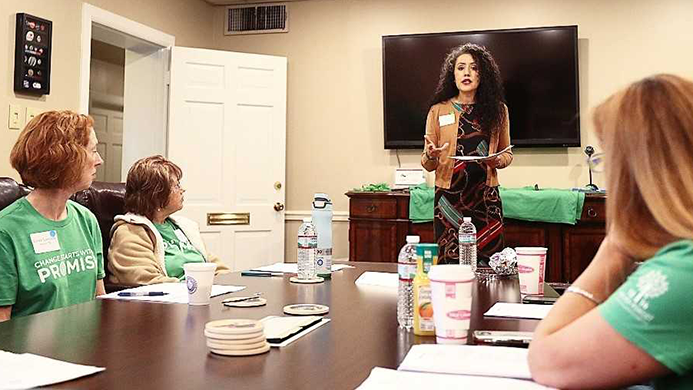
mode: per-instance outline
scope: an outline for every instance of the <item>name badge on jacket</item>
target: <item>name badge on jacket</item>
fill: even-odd
[[[30,237],[33,247],[35,253],[38,254],[60,250],[60,246],[58,241],[57,232],[53,230],[48,231],[30,234]]]
[[[455,123],[455,116],[453,112],[449,114],[439,116],[439,125],[440,127],[453,124]]]

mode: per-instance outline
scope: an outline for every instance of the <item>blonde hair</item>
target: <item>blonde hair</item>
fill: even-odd
[[[24,183],[32,187],[48,189],[63,188],[68,188],[79,182],[87,159],[87,151],[93,120],[88,116],[68,111],[48,111],[38,115],[29,122],[20,134],[10,154],[10,160],[12,167],[18,171]]]
[[[143,158],[135,162],[128,172],[126,184],[125,203],[124,208],[126,212],[131,212],[152,219],[157,209],[165,208],[168,204],[171,193],[182,177],[182,170],[174,163],[160,155],[157,155],[149,157]]]
[[[638,260],[652,257],[662,246],[680,239],[693,239],[693,82],[674,75],[656,75],[636,82],[610,97],[596,108],[593,119],[597,132],[607,153],[607,221],[610,234],[627,253]]]

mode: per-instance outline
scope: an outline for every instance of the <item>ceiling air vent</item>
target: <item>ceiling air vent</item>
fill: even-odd
[[[286,4],[265,4],[261,5],[252,5],[230,6],[226,7],[227,13],[225,35],[253,34],[270,33],[277,33],[288,32],[288,10]]]

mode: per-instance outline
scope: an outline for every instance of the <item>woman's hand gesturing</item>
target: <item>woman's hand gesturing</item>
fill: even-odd
[[[439,158],[443,150],[447,149],[450,143],[445,143],[442,147],[438,148],[430,139],[427,134],[425,136],[425,152],[428,159],[431,160]]]

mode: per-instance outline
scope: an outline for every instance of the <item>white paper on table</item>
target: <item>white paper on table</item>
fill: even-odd
[[[0,351],[0,389],[9,389],[30,388],[55,384],[94,374],[105,370],[105,368],[75,364],[28,353],[18,354],[4,351]]]
[[[465,375],[457,375],[401,371],[383,368],[374,367],[369,376],[357,389],[362,390],[402,390],[441,389],[503,389],[526,390],[536,390],[551,389],[529,380]]]
[[[496,302],[483,316],[502,317],[532,319],[544,319],[551,309],[553,305],[531,304],[512,303],[502,302]]]
[[[448,345],[428,344],[426,345],[413,345],[397,370],[451,374],[457,374],[525,379],[531,379],[527,359],[528,349],[520,348],[493,346],[459,345]]]
[[[268,316],[260,320],[264,326],[264,330],[266,338],[281,338],[278,336],[288,329],[297,326],[297,323],[308,318],[307,316],[299,317]],[[312,325],[280,343],[275,343],[267,342],[272,347],[284,347],[290,344],[321,326],[329,322],[331,319],[323,317],[320,321]],[[314,318],[317,316],[308,316]]]
[[[103,299],[112,299],[166,303],[188,303],[188,293],[186,283],[162,283],[157,284],[141,286],[120,291],[114,292],[96,297]],[[212,285],[211,297],[213,297],[229,293],[240,291],[246,288],[245,286],[221,285]],[[162,296],[145,296],[125,297],[117,295],[120,292],[165,292],[169,294]]]
[[[360,275],[358,279],[355,282],[356,285],[363,286],[367,285],[370,286],[376,286],[390,288],[398,288],[399,278],[398,273],[373,272],[367,271]]]
[[[280,272],[285,273],[294,273],[294,274],[298,272],[297,263],[283,263],[279,262],[274,264],[255,268],[252,269],[252,271]],[[355,268],[349,265],[343,264],[333,264],[331,268],[332,272],[339,271],[346,268]]]
[[[511,149],[514,145],[509,145],[509,146],[500,151],[487,156],[449,156],[449,158],[461,161],[481,161],[495,157]]]

